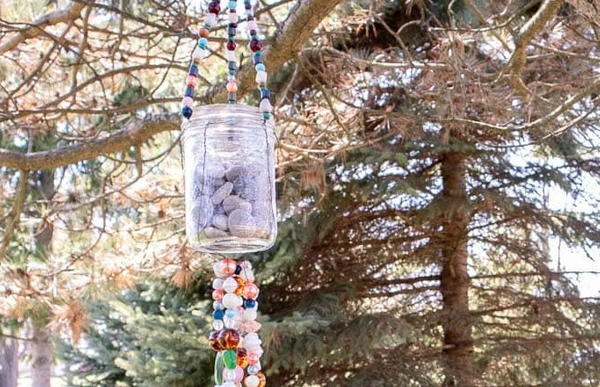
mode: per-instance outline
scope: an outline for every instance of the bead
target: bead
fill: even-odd
[[[218,1],[214,1],[208,4],[208,12],[215,15],[219,14],[220,10],[220,4]]]
[[[249,365],[247,368],[247,370],[248,374],[252,375],[256,374],[261,371],[260,363],[258,363],[254,365]]]
[[[258,26],[256,21],[254,20],[250,20],[252,21],[248,21],[247,26],[249,31],[250,30],[258,30]]]
[[[230,62],[231,61],[236,61],[237,59],[235,51],[231,51],[227,50],[226,53],[227,60]]]
[[[184,96],[189,97],[193,97],[194,95],[194,88],[190,86],[186,86],[186,87],[185,91]]]
[[[239,276],[239,275],[242,271],[242,267],[241,265],[237,265],[236,267],[235,274]]]
[[[258,287],[253,283],[249,282],[244,284],[243,289],[243,294],[244,298],[249,299],[254,299],[258,297],[259,291]]]
[[[217,278],[213,280],[212,284],[212,288],[215,289],[223,289],[224,281],[224,280],[220,278]]]
[[[264,374],[262,373],[258,373],[255,375],[259,378],[259,382],[258,387],[265,387],[266,385],[266,378]]]
[[[223,349],[218,339],[219,337],[220,331],[216,330],[212,330],[214,331],[211,331],[208,338],[209,344],[213,350],[218,351],[222,350]]]
[[[266,122],[267,121],[271,118],[271,113],[269,112],[263,112],[263,118]]]
[[[233,275],[237,266],[237,264],[233,259],[229,258],[226,258],[221,261],[223,265],[223,267],[222,272],[227,276]]]
[[[260,380],[257,375],[250,375],[246,377],[244,381],[244,385],[247,387],[258,387],[260,383]]]
[[[238,309],[228,309],[225,313],[225,314],[227,317],[228,318],[237,318],[239,314],[237,310]]]
[[[249,345],[250,346],[260,345],[262,342],[259,337],[256,333],[249,333],[251,334],[247,334],[244,338],[244,347],[247,349]]]
[[[264,64],[262,63],[260,63],[255,66],[255,70],[258,72],[259,71],[266,71],[266,68]]]
[[[259,362],[260,358],[260,357],[257,353],[253,352],[249,352],[251,353],[248,353],[248,361],[250,365],[253,365]]]
[[[266,99],[262,99],[259,106],[259,110],[262,112],[271,112],[272,110],[272,106],[270,102],[270,100],[265,98]]]
[[[246,299],[244,302],[245,309],[246,308],[254,308],[256,306],[257,302],[253,299]]]
[[[198,60],[206,58],[208,55],[208,51],[197,46],[196,46],[192,55],[193,59],[198,59]]]
[[[262,43],[257,39],[252,39],[249,44],[250,50],[253,52],[257,52],[261,50],[262,48]]]
[[[182,115],[187,119],[189,119],[192,115],[193,111],[191,107],[189,106],[183,106],[182,110],[181,111]]]
[[[247,367],[248,365],[248,361],[247,350],[241,347],[236,348],[237,356],[237,365],[242,368],[242,369]]]
[[[197,64],[196,63],[192,63],[190,66],[189,71],[188,70],[189,75],[193,76],[197,76],[199,72],[199,68]]]
[[[213,329],[221,331],[224,327],[224,322],[221,320],[214,320],[212,324]]]
[[[230,369],[234,369],[237,365],[237,358],[236,353],[233,349],[228,349],[223,352],[223,361],[225,365],[226,368]]]
[[[218,261],[213,264],[213,271],[215,275],[219,278],[225,277],[226,276],[223,271],[224,265],[223,261]]]
[[[223,284],[223,288],[225,292],[230,293],[234,293],[234,292],[238,287],[239,286],[237,281],[232,277],[228,277],[224,282]]]
[[[265,99],[265,98],[269,99],[271,96],[270,90],[265,87],[261,87],[260,89],[261,99]]]
[[[237,98],[237,94],[235,93],[228,93],[228,100],[233,101],[235,101]]]
[[[243,368],[238,365],[235,369],[235,377],[234,381],[237,383],[241,383],[244,377],[244,372]]]
[[[263,57],[261,52],[257,52],[253,54],[253,64],[255,65],[261,63],[263,63]]]
[[[237,1],[230,0],[228,4],[228,8],[231,10],[235,10],[237,7]]]
[[[222,302],[220,301],[214,301],[213,304],[213,309],[224,309],[224,306]]]
[[[226,308],[234,308],[238,306],[242,305],[243,301],[241,297],[237,295],[233,294],[227,294],[223,296],[223,303]]]
[[[208,13],[205,18],[205,24],[206,24],[211,26],[216,24],[217,20],[217,15],[212,13]]]
[[[223,383],[222,377],[222,373],[225,367],[223,362],[222,357],[223,352],[219,351],[216,355],[214,368],[214,372],[213,374],[216,385],[221,386],[222,381]]]
[[[188,75],[186,79],[186,82],[187,86],[191,86],[195,88],[197,85],[198,79],[197,77],[192,75]]]
[[[238,276],[236,277],[234,277],[238,285],[237,289],[233,292],[239,296],[243,295],[243,289],[246,281],[240,277]]]
[[[256,321],[247,321],[243,323],[242,322],[241,327],[245,332],[250,333],[255,333],[259,331],[261,327],[260,323]]]
[[[235,23],[236,25],[238,21],[238,17],[237,12],[230,12],[228,16],[230,23]]]
[[[228,41],[227,44],[227,49],[231,51],[234,51],[236,49],[237,45],[236,43],[232,41]]]
[[[232,25],[228,26],[228,35],[231,36],[235,36],[237,32],[236,28],[231,26]]]
[[[239,333],[235,330],[231,329],[224,329],[219,332],[218,338],[220,346],[225,349],[233,349],[237,347],[240,341],[240,337]]]
[[[223,379],[228,382],[234,382],[236,376],[235,369],[229,369],[227,368],[223,370]]]
[[[264,71],[260,71],[256,73],[256,83],[262,84],[266,83],[267,79],[267,73]]]
[[[184,97],[182,100],[182,105],[187,106],[192,106],[193,104],[193,99],[190,97]]]
[[[224,316],[225,313],[224,313],[223,309],[218,309],[213,312],[213,318],[218,320],[222,320]]]
[[[236,70],[237,68],[237,63],[234,61],[229,61],[228,64],[228,69],[231,70]]]
[[[198,47],[202,49],[206,49],[208,45],[208,40],[206,38],[202,37],[203,38],[198,39]]]
[[[209,34],[209,30],[206,28],[203,27],[199,29],[198,34],[200,37],[204,38],[208,38]]]
[[[242,317],[244,321],[252,321],[256,320],[257,316],[257,312],[256,309],[247,309],[245,310],[244,311]]]

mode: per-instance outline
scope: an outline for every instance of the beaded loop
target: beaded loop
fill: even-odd
[[[263,56],[263,45],[258,36],[258,25],[254,16],[254,11],[251,0],[244,0],[244,7],[246,14],[246,22],[250,41],[248,46],[251,53],[252,62],[255,67],[256,75],[255,79],[258,88],[260,101],[259,108],[265,121],[271,119],[273,107],[270,101],[271,95],[267,85],[267,74]],[[212,26],[216,24],[218,15],[221,11],[220,1],[214,0],[209,3],[204,25],[198,31],[198,43],[192,55],[192,61],[186,82],[181,112],[186,119],[190,119],[193,112],[192,108],[194,94],[198,81],[199,69],[198,65],[200,61],[208,56],[208,37]],[[238,86],[236,77],[239,68],[235,51],[237,47],[235,40],[238,28],[237,0],[229,0],[228,5],[229,12],[228,18],[226,52],[228,81],[226,86],[228,103],[233,104],[237,103],[237,96]]]

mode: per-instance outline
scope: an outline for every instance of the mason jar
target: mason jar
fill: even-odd
[[[272,119],[265,123],[257,107],[233,104],[213,104],[196,108],[192,117],[182,123],[184,151],[186,230],[188,242],[194,250],[216,253],[236,253],[261,251],[270,248],[275,240],[277,229],[275,199],[275,187],[274,136]]]

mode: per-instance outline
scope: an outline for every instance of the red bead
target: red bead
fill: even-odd
[[[190,86],[195,87],[197,86],[198,78],[190,75],[190,76],[187,77],[186,84],[188,85],[192,85]]]
[[[234,51],[235,50],[237,45],[236,44],[236,43],[232,41],[228,41],[227,45],[227,49],[230,51]]]
[[[259,51],[263,48],[262,43],[258,40],[253,39],[253,40],[250,41],[250,47],[251,51],[255,52]]]
[[[210,3],[209,2],[208,11],[209,13],[218,14],[219,14],[220,10],[220,4],[218,1],[214,1]]]

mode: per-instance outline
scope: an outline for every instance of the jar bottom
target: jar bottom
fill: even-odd
[[[272,240],[261,238],[251,238],[253,237],[246,238],[225,236],[227,237],[212,238],[208,240],[204,240],[200,243],[191,247],[198,251],[210,253],[222,253],[226,254],[233,253],[246,253],[262,251],[269,249],[273,244]]]

